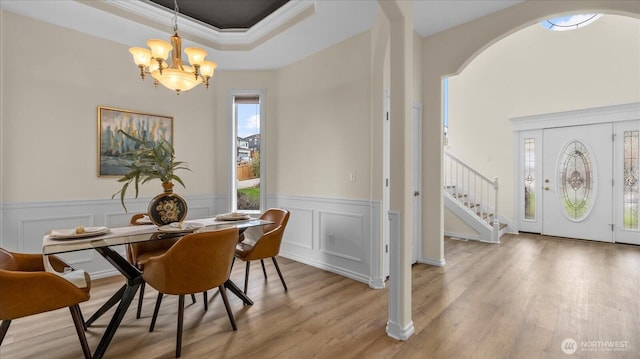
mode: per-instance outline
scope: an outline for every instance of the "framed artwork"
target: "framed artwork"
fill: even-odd
[[[123,154],[133,149],[134,142],[124,136],[120,130],[134,137],[154,141],[164,138],[173,145],[173,117],[145,113],[99,106],[98,111],[98,176],[124,176],[128,171],[127,164],[131,161],[124,158]]]

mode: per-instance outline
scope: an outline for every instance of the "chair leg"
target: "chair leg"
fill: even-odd
[[[247,294],[248,283],[250,266],[250,261],[246,261],[245,279],[244,288],[244,293]]]
[[[226,292],[226,288],[222,285],[218,287],[226,309],[227,313],[233,329],[235,331],[237,330],[237,326],[234,317],[233,313],[231,310]]]
[[[204,307],[204,311],[207,311],[208,310],[208,306],[207,291],[204,291],[203,293]]]
[[[289,290],[288,289],[281,272],[275,256],[273,257],[272,258],[273,262],[276,268],[277,272],[284,287],[285,291]]]
[[[267,278],[266,269],[265,267],[264,260],[262,259],[260,260],[263,272],[263,274],[266,281]]]
[[[11,320],[3,320],[1,324],[0,325],[0,345],[2,344],[3,340],[8,329],[11,323]]]
[[[80,341],[83,352],[86,359],[90,359],[92,356],[86,337],[84,331],[84,323],[81,315],[80,308],[78,304],[74,305],[69,307],[69,308],[74,324],[78,337]]]
[[[191,294],[192,303],[196,304],[194,303],[196,303],[196,298],[194,294]]]
[[[136,319],[140,319],[143,300],[145,287],[146,282],[142,282],[141,286],[140,287],[139,298],[136,316]]]
[[[86,332],[87,330],[87,326],[84,319],[83,315],[78,305],[78,310],[79,316],[82,321],[83,330]]]
[[[161,302],[163,297],[163,293],[159,292],[157,298],[155,307],[152,319],[149,330],[149,332],[152,332],[154,330],[155,324],[159,310]]]
[[[234,256],[232,260],[231,269],[232,271],[233,269],[233,265],[234,267],[236,257]]]
[[[179,358],[181,355],[182,334],[183,328],[184,301],[184,295],[179,295],[179,299],[178,318],[177,326],[176,349],[176,358]]]

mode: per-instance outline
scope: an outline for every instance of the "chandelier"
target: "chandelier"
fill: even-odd
[[[171,43],[158,39],[151,39],[146,42],[150,49],[138,47],[133,47],[128,50],[133,56],[135,64],[139,67],[142,80],[146,79],[144,74],[150,74],[154,79],[154,84],[157,88],[159,83],[172,90],[178,95],[182,92],[187,91],[204,82],[207,89],[210,79],[213,75],[217,64],[211,61],[205,61],[206,51],[196,47],[190,47],[185,49],[190,66],[183,65],[181,58],[181,39],[179,35],[177,22],[179,12],[177,0],[174,0],[174,14],[172,21],[174,34],[170,38]],[[171,52],[171,62],[167,64],[168,53]]]

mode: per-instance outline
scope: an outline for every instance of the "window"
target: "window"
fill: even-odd
[[[602,16],[602,14],[579,14],[577,15],[573,15],[565,16],[549,19],[544,20],[540,22],[541,26],[554,31],[560,31],[573,30],[591,24]]]
[[[536,207],[535,204],[536,189],[535,172],[535,138],[525,138],[524,143],[524,196],[524,220],[535,220]]]
[[[581,141],[573,140],[566,145],[561,153],[562,158],[559,164],[559,170],[558,174],[559,178],[560,190],[559,196],[563,207],[568,218],[575,222],[581,221],[587,217],[593,205],[595,187],[595,170],[592,164],[591,153],[588,149]]]
[[[640,192],[639,185],[640,172],[639,168],[640,162],[640,131],[624,131],[624,171],[623,176],[624,180],[623,199],[623,225],[624,229],[639,229]]]
[[[262,145],[261,121],[262,117],[262,94],[254,92],[232,93],[233,105],[233,122],[232,139],[233,145],[232,156],[233,177],[231,189],[232,197],[232,211],[251,213],[261,213],[264,201],[262,168],[263,162],[261,157]]]

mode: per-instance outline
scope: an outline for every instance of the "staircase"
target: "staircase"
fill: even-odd
[[[499,183],[497,177],[492,180],[484,176],[449,153],[445,151],[444,162],[444,185],[443,194],[445,207],[457,216],[478,233],[478,239],[485,242],[500,243],[500,238],[507,230],[506,224],[500,224],[498,212],[498,197]]]

